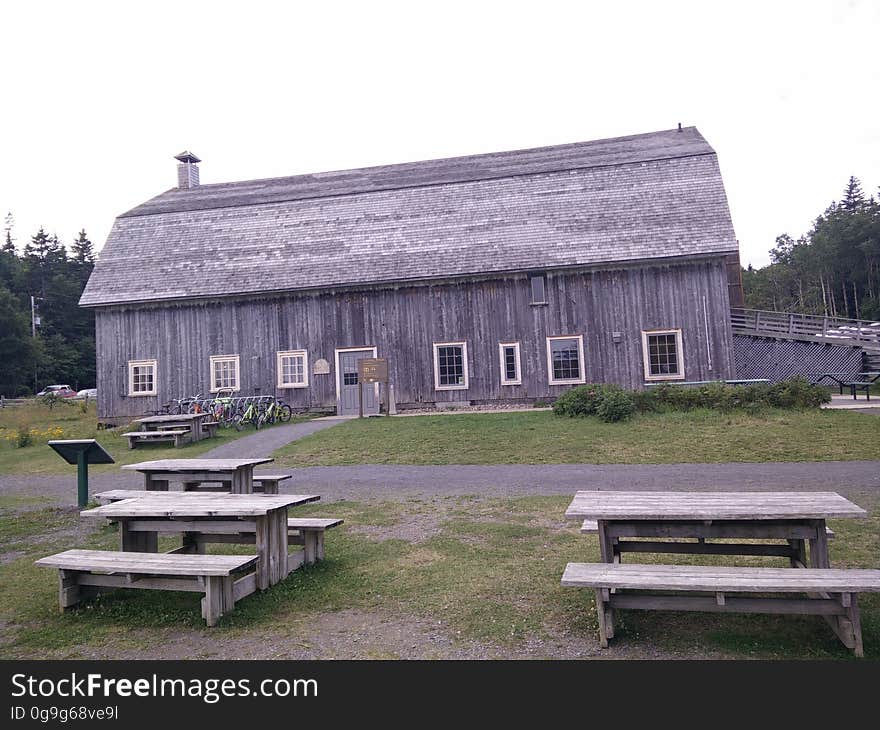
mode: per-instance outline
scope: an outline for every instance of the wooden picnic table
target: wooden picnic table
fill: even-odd
[[[149,416],[134,420],[142,431],[165,430],[179,428],[187,428],[190,432],[190,438],[193,443],[199,441],[206,437],[202,425],[207,421],[213,420],[211,414],[206,412],[178,414],[170,414]]]
[[[142,462],[123,466],[122,469],[138,471],[144,474],[144,491],[168,491],[170,480],[183,482],[184,490],[197,490],[201,484],[217,482],[230,485],[229,490],[232,494],[249,494],[253,492],[253,470],[255,466],[272,462],[272,457],[258,458],[218,459],[170,459]]]
[[[222,494],[182,495],[176,491],[128,499],[80,512],[82,516],[103,518],[119,522],[121,550],[125,552],[157,553],[159,534],[182,534],[182,546],[173,553],[203,553],[206,543],[255,544],[258,559],[254,572],[236,581],[234,588],[236,600],[258,589],[263,590],[279,582],[303,563],[302,550],[288,556],[288,535],[287,514],[290,507],[320,500],[319,495],[268,495]]]
[[[688,492],[578,491],[566,512],[566,518],[597,521],[602,562],[617,563],[625,552],[767,556],[788,557],[793,567],[829,568],[826,518],[866,518],[866,511],[835,492]],[[747,543],[708,543],[708,539],[770,539],[785,540],[787,544]],[[672,542],[661,542],[655,538],[674,538]],[[806,558],[809,543],[809,564]],[[649,538],[637,541],[630,538]],[[697,542],[683,542],[684,538]]]

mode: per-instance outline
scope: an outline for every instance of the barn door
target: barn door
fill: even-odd
[[[337,415],[352,415],[357,416],[359,412],[359,400],[358,361],[365,358],[372,358],[376,356],[376,348],[366,348],[355,350],[337,350]],[[377,385],[364,385],[363,393],[364,403],[364,415],[375,415],[379,413],[379,403],[377,395]]]

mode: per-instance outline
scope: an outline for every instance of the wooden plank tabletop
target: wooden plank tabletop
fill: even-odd
[[[645,492],[623,491],[578,491],[565,513],[568,519],[617,520],[759,520],[794,519],[865,518],[868,512],[835,492],[673,492],[659,491]]]
[[[113,489],[94,494],[93,497],[100,502],[105,503],[127,499],[151,497],[165,498],[172,494],[175,497],[211,497],[220,496],[224,494],[228,495],[228,492],[213,492],[198,490],[181,491],[157,490]],[[255,493],[251,496],[259,497],[276,496],[278,495],[268,495],[264,493]],[[312,496],[310,495],[290,495],[293,496]]]
[[[143,417],[139,419],[135,419],[135,423],[143,424],[158,423],[196,420],[202,418],[210,414],[204,413],[171,414],[167,414]]]
[[[653,565],[594,563],[568,563],[563,575],[562,585],[571,586],[652,590],[686,590],[716,592],[834,592],[880,592],[880,570],[819,568],[809,569],[666,565]]]
[[[125,499],[95,508],[82,511],[81,516],[114,518],[137,517],[249,517],[265,515],[272,510],[294,506],[320,500],[320,495],[282,495],[213,493],[159,492],[160,493]]]
[[[263,458],[202,459],[169,459],[141,462],[122,466],[121,469],[145,472],[190,472],[201,471],[208,472],[217,471],[222,472],[233,471],[244,466],[263,464],[273,462],[273,458],[265,457]]]

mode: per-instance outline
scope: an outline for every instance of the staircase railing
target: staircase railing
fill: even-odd
[[[816,315],[738,308],[731,308],[731,322],[733,330],[771,335],[787,335],[803,339],[814,338],[818,340],[858,345],[874,350],[880,350],[880,322]]]

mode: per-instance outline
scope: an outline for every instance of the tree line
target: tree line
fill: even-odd
[[[780,235],[770,253],[771,265],[758,269],[748,268],[743,271],[743,283],[746,306],[750,308],[808,313],[859,319],[880,320],[880,199],[865,196],[858,178],[851,177],[840,200],[832,203],[815,221],[809,231],[795,240],[788,234]]]
[[[31,394],[49,384],[62,383],[77,389],[94,387],[96,378],[94,316],[91,310],[79,308],[78,301],[96,261],[93,246],[84,229],[68,246],[42,228],[19,251],[13,235],[13,220],[10,213],[5,220],[5,234],[0,250],[0,394],[11,397]]]

